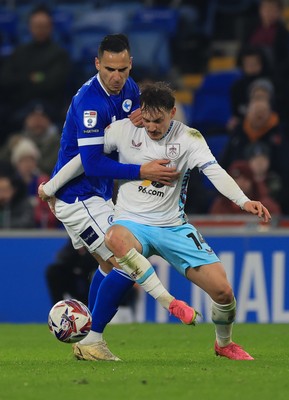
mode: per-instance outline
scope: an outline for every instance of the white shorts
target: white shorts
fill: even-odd
[[[114,208],[113,202],[111,200],[107,201],[99,197],[95,196],[86,200],[77,202],[70,204],[63,202],[62,200],[56,199],[55,208],[55,215],[63,224],[67,232],[71,239],[74,248],[78,249],[84,246],[88,249],[90,253],[97,253],[105,260],[106,260],[113,256],[112,252],[105,246],[104,241],[105,232],[110,226],[113,220]]]

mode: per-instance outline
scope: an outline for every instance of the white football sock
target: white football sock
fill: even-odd
[[[101,333],[96,332],[91,330],[86,337],[79,342],[80,344],[85,345],[91,345],[95,343],[103,340],[103,334]]]
[[[116,260],[124,271],[143,288],[148,293],[154,298],[159,301],[162,306],[168,310],[171,302],[174,298],[164,287],[157,276],[152,266],[148,260],[143,256],[133,247],[124,257],[120,258],[116,258]]]
[[[232,342],[232,334],[233,322],[235,321],[236,309],[236,301],[234,297],[233,302],[225,305],[216,303],[217,302],[212,301],[212,320],[215,325],[216,339],[219,346],[224,347]]]

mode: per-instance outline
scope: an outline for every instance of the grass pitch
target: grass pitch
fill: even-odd
[[[136,324],[108,326],[105,336],[111,350],[123,360],[123,362],[92,362],[76,361],[72,356],[71,345],[58,342],[49,332],[46,325],[16,325],[1,324],[0,329],[0,400],[64,400],[68,399],[105,400],[208,400],[244,399],[281,400],[288,398],[289,388],[289,330],[288,325],[235,324],[234,329],[234,340],[240,344],[255,357],[255,361],[233,361],[215,356],[213,351],[214,335],[214,327],[210,324],[201,324],[196,327],[190,327],[179,324]]]

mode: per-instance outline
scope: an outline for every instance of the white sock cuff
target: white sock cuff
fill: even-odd
[[[126,256],[120,257],[122,258],[115,257],[116,260],[119,264],[124,263],[128,261],[133,261],[133,258],[139,255],[140,254],[135,248],[131,248],[125,255]]]
[[[100,264],[98,267],[98,270],[105,278],[108,274],[102,270]]]
[[[212,302],[212,321],[217,325],[228,325],[232,324],[235,320],[236,314],[236,301],[234,297],[234,300],[229,304],[219,304],[213,301]]]
[[[229,311],[236,308],[236,301],[235,297],[234,297],[232,302],[228,304],[221,304],[217,303],[211,299],[212,303],[212,306],[216,308],[221,311]]]

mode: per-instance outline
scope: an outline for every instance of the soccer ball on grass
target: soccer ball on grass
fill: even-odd
[[[85,337],[89,332],[91,328],[92,318],[91,314],[88,308],[81,302],[75,299],[70,299],[66,300],[62,300],[56,303],[51,309],[49,313],[48,320],[48,324],[50,332],[60,341],[66,343],[74,343],[79,341]]]

